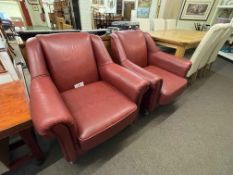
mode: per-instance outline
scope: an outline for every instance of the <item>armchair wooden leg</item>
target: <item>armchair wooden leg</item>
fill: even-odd
[[[212,67],[213,63],[210,63],[208,66],[208,71],[211,72]]]
[[[10,162],[9,157],[9,151],[10,151],[8,146],[9,144],[9,139],[7,136],[7,138],[0,140],[0,156],[1,154],[0,159],[0,161],[6,165],[7,166],[8,166]]]
[[[204,74],[203,72],[204,76],[208,76],[207,75],[209,71],[208,70],[208,65],[205,65],[203,69],[205,70],[203,70]]]
[[[36,140],[36,138],[32,128],[28,128],[24,130],[19,132],[19,136],[23,139],[10,144],[9,143],[9,137],[6,138],[0,141],[0,161],[4,163],[8,168],[8,172],[9,171],[13,170],[19,167],[27,161],[32,160],[30,159],[35,158],[41,162],[44,160],[44,156]],[[24,145],[24,144],[27,145],[31,152],[31,153],[25,155],[18,158],[14,160],[10,160],[10,151],[13,151]]]
[[[43,161],[44,160],[44,156],[36,140],[35,134],[32,128],[31,128],[24,130],[19,133],[21,137],[30,150],[34,158],[35,158],[40,161]]]
[[[144,116],[147,116],[151,113],[149,111],[145,110],[144,112]]]
[[[196,81],[198,73],[198,71],[196,72],[191,76],[189,80],[189,84],[191,85],[195,82],[193,81]]]
[[[200,68],[202,69],[198,70],[198,78],[203,78],[204,76],[204,68]]]

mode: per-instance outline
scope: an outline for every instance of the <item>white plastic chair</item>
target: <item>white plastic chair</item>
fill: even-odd
[[[150,32],[151,31],[151,27],[150,20],[149,19],[137,18],[136,21],[139,22],[140,28],[143,32]]]
[[[172,30],[177,28],[177,21],[174,19],[166,19],[166,30]]]
[[[193,75],[195,73],[200,69],[206,65],[211,55],[214,51],[218,43],[220,42],[219,39],[221,35],[222,30],[224,27],[224,25],[222,24],[217,24],[210,28],[210,29],[205,35],[196,49],[190,60],[192,63],[192,65],[189,71],[186,76],[189,77]]]
[[[131,10],[131,18],[130,18],[132,22],[135,22],[137,19],[136,14],[136,10]]]
[[[201,69],[205,67],[212,58],[212,57],[216,58],[217,56],[217,54],[221,47],[224,43],[222,43],[222,41],[227,32],[229,33],[229,31],[231,28],[231,24],[221,24],[219,28],[219,32],[215,35],[218,35],[213,37],[215,38],[212,39],[211,49],[210,47],[210,54],[207,55],[209,55],[207,59],[202,59],[199,65],[199,68],[197,69]],[[226,39],[225,40],[226,42]]]
[[[166,28],[166,24],[164,19],[154,19],[153,22],[153,30],[156,31],[161,30],[165,30]]]

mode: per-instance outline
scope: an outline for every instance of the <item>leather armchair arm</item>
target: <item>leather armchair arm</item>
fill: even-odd
[[[151,89],[152,88],[159,88],[159,90],[162,84],[162,79],[158,76],[147,71],[137,65],[133,63],[129,60],[124,60],[122,63],[123,66],[134,72],[139,75],[139,76],[144,78],[146,80],[150,82]]]
[[[149,64],[154,65],[161,68],[173,73],[179,76],[184,77],[185,77],[192,64],[191,61],[179,58],[176,58],[178,57],[166,53],[161,51],[157,51],[159,52],[155,52],[151,54],[150,53],[149,60]]]
[[[160,93],[163,81],[159,76],[155,75],[131,62],[130,60],[126,60],[122,62],[122,65],[128,69],[131,70],[137,74],[141,77],[150,82],[150,88],[144,96],[143,100],[142,101],[142,105],[146,110],[151,112],[152,111],[155,109],[156,105],[158,102],[158,100]]]
[[[106,64],[100,67],[99,67],[101,78],[111,84],[126,95],[126,96],[139,105],[141,101],[142,97],[148,88],[149,84],[149,82],[139,77],[139,76],[132,72],[114,63],[110,63],[112,64]]]
[[[54,127],[61,124],[67,126],[69,129],[74,130],[75,126],[74,127],[73,119],[69,111],[63,101],[58,91],[49,76],[39,76],[32,79],[30,93],[30,97],[31,115],[33,122],[34,125],[39,134],[47,136],[54,136],[53,127]]]

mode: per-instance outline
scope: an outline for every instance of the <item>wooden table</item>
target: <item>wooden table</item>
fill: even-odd
[[[151,35],[158,45],[174,48],[176,49],[176,51],[175,55],[179,57],[183,57],[186,50],[186,49],[193,48],[197,47],[200,42],[205,34],[205,32],[190,30],[186,30],[177,29],[173,30],[165,30],[150,32]]]
[[[0,156],[0,161],[4,163],[10,170],[15,168],[24,162],[34,157],[40,160],[43,160],[43,155],[37,143],[34,133],[32,129],[32,124],[29,111],[28,101],[28,97],[26,92],[25,87],[22,81],[16,81],[0,85]],[[11,161],[9,157],[9,152],[23,145],[26,144],[32,153],[22,157],[16,160]],[[17,133],[23,139],[16,142],[9,144],[9,137],[16,135]]]

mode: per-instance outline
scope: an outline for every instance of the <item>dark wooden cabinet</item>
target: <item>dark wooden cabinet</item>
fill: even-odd
[[[124,13],[123,17],[124,15],[124,20],[130,21],[131,19],[131,10],[135,9],[135,2],[131,1],[124,1]]]
[[[117,0],[117,14],[121,14],[120,15],[122,14],[123,0]]]

